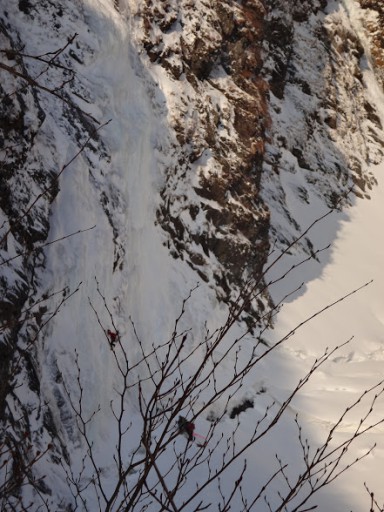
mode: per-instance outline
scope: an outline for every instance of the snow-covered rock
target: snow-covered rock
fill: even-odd
[[[68,467],[79,473],[79,485],[89,485],[89,468],[82,468],[86,449],[79,433],[74,407],[82,391],[86,416],[100,409],[90,430],[106,481],[112,477],[116,433],[112,433],[110,404],[120,386],[115,357],[106,334],[109,328],[119,333],[131,362],[141,359],[138,338],[148,350],[170,338],[183,301],[195,286],[179,328],[187,332],[191,350],[223,323],[245,286],[251,286],[256,297],[245,304],[242,319],[255,337],[270,321],[269,308],[273,307],[263,271],[277,250],[281,251],[323,213],[353,208],[358,198],[368,200],[378,181],[371,169],[383,161],[383,108],[374,92],[383,87],[383,9],[379,1],[271,0],[163,0],[72,0],[68,2],[21,0],[0,7],[0,257],[0,471],[16,485],[6,492],[16,506],[38,510],[43,503],[48,510],[86,510],[70,485]],[[224,408],[225,398],[210,409],[204,424],[224,414],[223,433],[240,412],[256,422],[273,395],[263,378],[280,367],[280,359],[263,369],[265,375],[251,376]],[[317,252],[335,237],[340,226],[335,222],[330,231],[310,230],[290,252],[292,258],[311,256],[327,263]],[[137,397],[129,395],[127,407],[130,417],[136,418]],[[221,378],[231,374],[236,356],[223,363]],[[271,292],[276,303],[288,291],[291,283]],[[133,436],[125,451],[138,457]],[[324,268],[314,266],[307,276],[312,280]],[[243,342],[248,349],[254,342],[252,335]],[[248,433],[249,423],[240,430]]]

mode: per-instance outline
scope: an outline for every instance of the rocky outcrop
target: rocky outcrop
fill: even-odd
[[[1,69],[0,102],[0,143],[1,165],[0,188],[0,206],[2,213],[0,237],[0,246],[2,273],[0,281],[0,349],[1,353],[0,380],[1,384],[0,397],[0,416],[4,415],[4,400],[9,391],[11,364],[20,327],[19,319],[23,308],[28,297],[34,289],[34,274],[42,255],[40,251],[32,252],[36,243],[46,239],[49,225],[48,219],[49,203],[55,195],[54,186],[51,190],[54,174],[45,173],[38,159],[33,158],[34,145],[45,116],[35,91],[29,87],[25,87],[25,80],[13,75],[12,70],[22,73],[26,73],[21,57],[17,54],[18,42],[14,40],[15,34],[11,36],[5,24],[0,24],[0,47],[7,50],[2,52],[4,66],[8,67],[11,71]],[[45,199],[33,211],[28,209],[34,194],[38,195],[46,188],[50,189]],[[19,253],[21,257],[15,258]]]
[[[382,161],[384,152],[381,122],[364,84],[362,67],[364,56],[364,48],[355,29],[350,23],[347,12],[342,8],[329,11],[324,10],[325,3],[317,1],[303,3],[300,12],[291,11],[287,2],[270,1],[269,5],[275,8],[266,19],[270,27],[266,41],[266,55],[264,73],[269,79],[271,93],[270,104],[271,125],[270,136],[265,154],[263,181],[263,197],[275,214],[271,234],[280,243],[285,244],[297,237],[307,224],[291,213],[293,209],[287,202],[287,196],[309,208],[315,196],[329,208],[341,207],[353,200],[353,195],[369,198],[369,191],[376,184],[369,167]],[[305,239],[301,248],[310,255],[313,249],[310,239]],[[287,240],[286,235],[290,229],[291,233]]]
[[[47,495],[51,493],[42,479],[35,477],[33,453],[46,451],[52,460],[67,459],[66,449],[59,435],[50,407],[41,396],[40,381],[41,375],[40,358],[44,337],[42,330],[55,313],[48,306],[49,297],[61,295],[64,301],[69,290],[42,289],[41,279],[46,263],[44,249],[50,230],[51,205],[59,190],[59,178],[65,167],[65,146],[58,134],[60,128],[81,145],[93,132],[92,123],[68,97],[67,87],[74,78],[66,63],[63,49],[40,55],[29,53],[21,39],[16,24],[11,22],[12,17],[6,9],[0,9],[0,16],[0,281],[0,453],[2,473],[1,491],[6,509],[12,501],[16,508],[24,508],[20,490],[28,480],[34,489]],[[33,20],[38,13],[30,2],[21,2],[14,8]],[[61,120],[55,125],[52,121],[52,111]]]
[[[367,34],[370,39],[371,43],[370,47],[372,59],[376,74],[383,88],[384,88],[384,4],[379,0],[360,0],[361,7],[367,12],[367,16],[364,22],[364,24],[367,30]]]
[[[222,299],[230,301],[249,278],[259,280],[267,256],[269,245],[268,233],[269,212],[259,193],[266,130],[269,124],[268,104],[268,85],[261,75],[266,10],[263,2],[256,0],[239,2],[230,1],[166,2],[160,4],[146,1],[140,13],[144,31],[142,42],[151,61],[162,66],[171,81],[179,81],[180,97],[167,97],[170,119],[177,141],[174,150],[179,153],[179,167],[167,169],[167,181],[162,193],[163,200],[158,212],[158,222],[169,235],[168,242],[175,256],[185,259],[203,279],[213,283]],[[258,303],[252,313],[257,316]],[[212,259],[217,263],[212,268]]]
[[[184,258],[206,281],[215,283],[220,297],[230,302],[234,286],[238,291],[249,278],[258,280],[267,256],[269,243],[270,208],[281,213],[291,226],[293,239],[300,235],[301,225],[284,206],[287,192],[280,183],[279,170],[304,173],[308,186],[293,191],[300,201],[309,204],[312,192],[331,208],[347,203],[350,189],[357,195],[367,197],[375,181],[366,167],[382,159],[381,124],[363,84],[361,66],[364,50],[354,30],[338,12],[326,13],[326,0],[308,0],[295,4],[281,0],[226,2],[202,0],[196,2],[168,0],[160,4],[146,0],[138,14],[142,24],[141,41],[153,65],[160,66],[168,80],[177,84],[178,96],[163,92],[176,140],[174,150],[178,157],[178,168],[167,168],[167,179],[158,213],[158,222],[169,235],[168,243],[175,257]],[[287,243],[280,220],[272,229],[272,237]],[[305,239],[303,249],[310,254],[313,249],[310,239]],[[217,264],[207,263],[211,254]],[[262,176],[265,193],[260,194]]]

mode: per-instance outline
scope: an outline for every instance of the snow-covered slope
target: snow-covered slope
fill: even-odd
[[[184,301],[196,285],[178,325],[178,333],[185,333],[188,358],[181,367],[187,376],[200,364],[203,351],[199,344],[226,321],[228,309],[250,278],[262,292],[244,308],[244,322],[234,326],[228,341],[250,330],[221,366],[217,382],[224,382],[252,353],[272,299],[276,302],[305,281],[277,318],[275,330],[262,331],[263,340],[272,344],[317,308],[377,275],[380,288],[380,241],[377,250],[367,228],[381,215],[380,183],[384,115],[379,48],[380,6],[352,1],[303,1],[300,6],[284,1],[178,1],[94,0],[63,2],[22,0],[1,8],[1,157],[1,316],[0,411],[2,422],[0,453],[3,458],[2,477],[17,483],[8,495],[20,510],[32,503],[30,510],[105,510],[92,485],[93,468],[75,416],[81,400],[94,457],[108,495],[115,488],[118,429],[109,404],[120,396],[121,378],[116,363],[131,366],[130,378],[143,381],[144,397],[152,388],[144,379],[149,368],[139,362],[143,354],[171,338]],[[304,423],[320,429],[309,433],[315,445],[324,425],[330,425],[352,397],[375,381],[381,350],[380,292],[356,303],[323,324],[261,362],[228,400],[231,390],[196,419],[198,431],[208,433],[213,420],[221,418],[212,440],[229,437],[243,444],[272,401],[280,404],[295,386],[299,375],[322,350],[322,337],[330,344],[343,341],[348,314],[362,317],[351,333],[362,338],[360,346],[334,357],[283,419],[275,434],[248,454],[248,472],[244,478],[243,493],[249,501],[276,470],[275,452],[289,460],[293,475],[301,466],[292,411],[298,411]],[[302,257],[315,256],[311,263],[265,292],[261,268],[314,220],[334,206],[337,211],[309,232],[267,276],[273,280]],[[343,493],[349,483],[320,498],[321,510],[362,509],[367,501],[362,481],[367,480],[379,494],[379,481],[357,471],[351,481],[356,493]],[[141,426],[138,386],[133,386],[124,398],[125,426],[132,424],[121,451],[128,461],[140,456]],[[207,468],[197,468],[183,489],[179,503],[207,478]],[[267,498],[275,510],[286,482],[281,478],[274,481]],[[207,402],[210,388],[196,395],[191,415]],[[230,489],[243,463],[223,477],[223,488]],[[118,331],[122,345],[111,351],[107,330]],[[204,497],[215,509],[222,496],[208,487]],[[158,510],[158,503],[149,496],[134,509]],[[369,459],[371,473],[382,463],[381,449]],[[233,419],[231,412],[245,402],[255,405]],[[165,469],[175,454],[168,448],[160,462]],[[30,486],[20,487],[26,460]],[[349,250],[358,256],[347,264],[341,259]],[[326,253],[314,253],[336,239],[336,245]],[[341,437],[355,425],[342,423]],[[83,487],[87,505],[75,494]],[[373,260],[361,251],[369,244]],[[242,418],[236,434],[232,434],[238,418]],[[211,463],[220,464],[220,450]],[[176,440],[178,451],[185,439]],[[241,498],[233,506],[242,507]]]

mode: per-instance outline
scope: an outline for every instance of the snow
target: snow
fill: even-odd
[[[323,439],[347,407],[359,398],[360,394],[383,380],[382,365],[384,351],[383,302],[384,271],[383,266],[384,247],[377,228],[383,215],[384,185],[383,179],[384,165],[373,165],[367,170],[373,173],[379,184],[369,193],[370,199],[353,201],[353,206],[342,213],[333,213],[315,226],[309,235],[317,250],[331,242],[330,250],[318,255],[319,262],[312,260],[291,273],[286,280],[271,287],[273,297],[277,302],[303,281],[306,285],[288,297],[279,314],[273,338],[276,342],[292,330],[295,335],[285,343],[283,348],[285,363],[291,370],[290,380],[295,381],[329,347],[339,346],[351,339],[317,371],[295,401],[293,411],[298,413],[304,429],[314,445]],[[363,510],[368,508],[370,499],[364,487],[364,481],[381,504],[384,499],[381,474],[384,452],[382,440],[383,425],[379,425],[350,448],[350,461],[361,455],[376,443],[376,447],[370,455],[343,475],[319,497],[319,510]],[[298,200],[297,187],[301,181],[297,174],[288,173],[282,178],[288,209],[294,218],[303,220],[300,228],[304,229],[328,210],[309,192],[310,210]],[[368,399],[364,405],[343,418],[335,436],[338,442],[346,439],[358,426],[360,420],[371,407]],[[345,0],[346,11],[338,4],[339,15],[343,17],[348,12],[349,22],[359,34],[369,57],[369,47],[361,23],[362,13],[356,1]],[[369,95],[383,120],[384,96],[378,85],[368,60],[365,64],[364,81]],[[300,256],[294,254],[285,257],[280,269],[274,268],[270,274],[272,281],[300,260]],[[345,295],[361,287],[359,291],[301,327],[296,329],[305,320]],[[383,399],[381,396],[370,419],[372,424],[382,420]],[[276,387],[286,388],[286,374],[276,381]]]
[[[357,200],[342,222],[330,251],[330,259],[316,278],[306,285],[305,293],[284,305],[278,317],[278,323],[274,333],[276,341],[313,314],[344,295],[372,280],[371,284],[298,330],[293,338],[288,341],[285,346],[287,365],[295,368],[296,364],[290,361],[298,361],[301,372],[315,357],[319,357],[326,348],[340,345],[353,336],[352,341],[338,352],[316,373],[300,395],[296,409],[315,436],[323,437],[329,426],[334,424],[346,407],[357,399],[361,393],[382,379],[383,344],[384,340],[382,305],[382,291],[384,284],[384,270],[382,265],[384,250],[381,240],[377,233],[377,223],[382,216],[384,193],[382,177],[384,168],[383,164],[374,170],[380,185],[371,193],[371,200]],[[377,495],[379,502],[383,500],[380,469],[383,462],[383,445],[381,441],[382,425],[368,435],[366,439],[354,448],[356,455],[377,441],[377,447],[371,456],[349,472],[336,483],[339,495],[348,499],[348,506],[362,511],[367,505],[367,496],[363,487],[364,480]],[[356,414],[341,424],[340,435],[351,433],[360,420],[361,408]],[[373,422],[380,420],[383,403],[382,399],[376,406]],[[328,504],[334,510],[344,510],[336,507],[332,499]],[[326,222],[322,229],[327,232]]]
[[[166,120],[172,114],[172,93],[177,98],[179,84],[138,56],[132,41],[129,6],[120,2],[120,14],[107,2],[90,0],[84,3],[84,22],[89,30],[82,35],[94,52],[87,60],[80,77],[92,92],[92,114],[101,119],[113,119],[100,133],[110,155],[110,161],[93,159],[93,169],[83,154],[62,175],[59,193],[52,206],[50,241],[81,229],[96,228],[52,245],[47,250],[47,269],[41,277],[41,289],[61,290],[66,287],[75,294],[64,303],[46,330],[39,357],[42,397],[50,406],[75,465],[81,466],[81,441],[74,427],[74,418],[58,378],[59,371],[76,399],[78,392],[76,352],[85,394],[85,415],[101,408],[90,428],[90,437],[97,445],[96,456],[113,486],[113,456],[116,440],[116,425],[110,410],[110,401],[120,383],[113,356],[103,331],[114,328],[118,330],[131,363],[140,359],[140,350],[131,325],[131,318],[145,349],[161,343],[170,337],[183,300],[198,281],[196,274],[184,263],[170,256],[154,219],[164,173],[171,138]],[[292,474],[299,465],[299,447],[294,419],[296,413],[313,445],[321,441],[346,407],[364,391],[381,379],[384,354],[383,305],[384,269],[383,265],[384,247],[377,227],[383,214],[384,194],[384,164],[370,168],[380,184],[370,192],[371,200],[354,199],[352,207],[342,213],[333,213],[310,231],[316,249],[331,243],[331,248],[289,274],[288,278],[270,288],[276,302],[304,282],[305,286],[288,297],[278,316],[276,328],[265,335],[271,344],[295,329],[295,335],[259,364],[255,373],[247,376],[241,389],[230,401],[231,408],[247,397],[255,399],[255,407],[242,413],[235,437],[239,447],[249,439],[255,425],[272,401],[282,403],[313,363],[326,349],[354,338],[319,369],[294,401],[273,433],[248,453],[248,472],[244,481],[244,494],[251,497],[276,469],[275,453],[290,463]],[[362,484],[365,480],[383,502],[381,478],[384,452],[381,425],[350,449],[351,458],[361,455],[374,442],[379,443],[372,454],[345,474],[319,497],[319,511],[368,510],[369,499]],[[227,310],[217,302],[214,291],[201,282],[189,301],[180,329],[192,328],[188,342],[190,351],[204,338],[205,321],[211,332],[225,322]],[[300,223],[299,230],[303,230],[327,210],[317,195],[309,189],[306,205],[296,199],[303,184],[303,175],[294,172],[294,157],[287,151],[283,158],[293,166],[281,178],[287,208]],[[66,162],[77,152],[77,146],[57,130],[55,134],[62,162]],[[384,121],[384,100],[368,66],[365,75],[366,84]],[[296,326],[315,313],[372,279],[371,284],[297,330]],[[335,438],[341,441],[356,428],[362,413],[360,409],[342,421]],[[294,253],[268,274],[274,280],[303,257]],[[226,415],[215,431],[215,439],[232,435],[234,422]],[[218,382],[225,382],[235,366],[235,353],[220,366]],[[354,2],[345,0],[351,22],[358,26],[360,13]],[[186,494],[208,475],[204,469],[196,472],[184,490]],[[137,419],[137,398],[132,394],[127,397],[128,414],[133,420]],[[241,459],[223,480],[223,487],[229,489],[242,464]],[[113,210],[111,221],[99,201],[102,191],[106,194]],[[203,415],[196,421],[199,434],[206,435],[211,425]],[[252,337],[242,340],[242,357],[245,361],[252,350]],[[48,480],[54,487],[63,475],[54,465]],[[226,396],[209,411],[219,415],[224,411]],[[174,453],[169,449],[160,461],[163,468],[171,463]],[[130,454],[139,440],[135,436],[128,441],[123,453]],[[184,369],[199,364],[202,351],[197,351]],[[35,26],[35,42],[37,46],[45,39]],[[379,420],[383,400],[375,408],[373,421]],[[241,327],[235,327],[228,337],[228,341],[241,334]],[[184,439],[178,439],[176,449],[184,450]],[[292,117],[292,103],[282,115]],[[206,496],[216,500],[218,495],[209,489]],[[280,480],[273,483],[272,490],[282,488]],[[60,483],[59,495],[66,494],[65,486]],[[284,216],[275,212],[277,226]],[[212,95],[212,101],[219,103],[224,99]]]

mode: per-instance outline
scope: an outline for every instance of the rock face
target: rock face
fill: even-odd
[[[360,5],[366,12],[366,17],[364,23],[367,33],[371,43],[370,46],[372,61],[375,68],[376,75],[383,88],[384,86],[384,4],[378,0],[360,0]]]
[[[369,189],[376,184],[367,167],[379,162],[383,156],[381,123],[370,98],[366,95],[361,66],[365,51],[354,27],[350,26],[341,11],[328,12],[326,0],[307,0],[294,5],[284,0],[208,2],[168,1],[159,4],[149,0],[143,3],[136,15],[143,29],[139,39],[153,65],[161,67],[171,83],[178,82],[179,97],[165,93],[169,121],[175,132],[178,167],[167,167],[167,180],[162,192],[163,201],[158,212],[158,223],[169,233],[168,244],[175,256],[185,259],[205,281],[214,283],[219,297],[230,302],[248,279],[258,280],[266,260],[271,237],[285,245],[300,235],[304,225],[286,206],[287,191],[280,172],[300,173],[306,186],[297,186],[293,192],[300,202],[309,205],[312,193],[331,209],[350,202],[352,193],[369,198]],[[373,58],[379,76],[380,15],[373,30]],[[303,240],[302,249],[310,255],[313,250],[310,238]],[[270,226],[270,210],[278,212]],[[376,2],[376,12],[383,12]],[[253,309],[257,317],[258,302]],[[203,20],[199,12],[206,12]],[[212,265],[212,254],[217,264]]]
[[[267,54],[264,71],[270,78],[271,95],[270,102],[271,128],[265,154],[263,178],[263,197],[274,213],[270,235],[283,245],[297,237],[312,217],[310,212],[312,201],[320,201],[330,208],[337,208],[353,201],[353,194],[369,198],[369,190],[376,184],[368,167],[380,162],[383,158],[382,129],[381,123],[371,99],[367,94],[363,76],[364,60],[368,57],[357,27],[352,26],[343,8],[326,11],[324,2],[306,2],[300,12],[290,12],[288,2],[271,2],[275,9],[268,19],[271,27],[266,43]],[[293,212],[293,200],[289,203],[288,197],[294,198],[295,208],[300,204],[308,211],[308,217],[299,216]],[[310,240],[304,239],[302,249],[309,255],[313,249]]]
[[[139,13],[143,29],[142,43],[152,63],[162,66],[171,81],[178,81],[180,85],[180,97],[168,99],[171,125],[174,129],[178,145],[174,150],[179,153],[178,166],[167,168],[167,181],[161,193],[163,200],[158,212],[158,222],[169,234],[168,243],[175,257],[184,258],[204,280],[213,283],[220,298],[230,302],[248,279],[259,279],[268,251],[269,210],[260,197],[260,182],[266,130],[270,122],[267,105],[268,97],[268,84],[261,74],[263,65],[262,50],[265,33],[266,6],[259,0],[238,3],[233,1],[215,2],[166,1],[161,4],[145,1]],[[255,304],[252,313],[256,315],[260,304]],[[216,264],[212,267],[212,255]]]
[[[1,166],[0,181],[0,454],[2,472],[0,494],[6,498],[11,496],[16,507],[24,508],[21,490],[26,481],[33,481],[32,488],[48,496],[52,491],[29,469],[36,452],[49,451],[51,461],[68,460],[67,451],[58,433],[58,424],[53,421],[52,411],[41,395],[40,382],[42,370],[39,357],[41,353],[44,337],[42,330],[53,313],[48,302],[51,295],[59,296],[65,301],[68,289],[56,290],[41,290],[41,277],[47,268],[44,248],[49,239],[51,206],[59,191],[59,179],[70,158],[66,153],[71,140],[82,146],[88,138],[90,147],[98,145],[92,118],[72,102],[68,94],[74,78],[73,67],[68,68],[68,47],[74,35],[69,33],[62,47],[54,48],[49,41],[51,53],[29,54],[25,44],[26,33],[20,33],[4,5],[0,10],[0,157]],[[41,4],[41,13],[32,3],[20,1],[15,7],[17,14],[13,20],[25,17],[31,22],[36,19],[46,21],[58,33],[61,24],[56,21],[63,15],[61,8]],[[68,135],[66,142],[60,136],[60,130]],[[7,500],[4,511],[11,504]]]
[[[4,401],[8,391],[7,386],[12,378],[12,360],[20,328],[19,320],[28,298],[36,291],[34,274],[43,261],[42,251],[29,252],[40,242],[47,238],[49,226],[49,204],[56,192],[53,170],[48,168],[39,154],[40,133],[45,116],[35,90],[30,87],[25,87],[25,81],[6,70],[1,69],[0,102],[0,146],[2,166],[0,180],[0,206],[2,213],[0,243],[2,266],[0,285],[0,316],[1,328],[0,332],[2,351],[0,374],[1,387],[0,394],[0,413],[4,414]],[[16,52],[19,43],[12,32],[12,28],[1,24],[0,29],[1,47],[7,49],[2,63],[11,70],[16,70],[20,73],[27,73],[22,61]],[[30,209],[31,197],[37,196],[47,189],[46,197],[35,207]],[[27,177],[24,168],[31,168]]]
[[[45,259],[41,245],[48,237],[50,205],[58,190],[55,164],[54,149],[45,125],[46,115],[35,88],[26,86],[26,78],[30,77],[20,52],[21,45],[14,27],[8,24],[6,17],[2,16],[0,24],[0,45],[2,49],[0,75],[0,159],[1,163],[0,186],[0,341],[0,457],[8,458],[8,465],[2,466],[8,468],[9,482],[6,486],[7,476],[1,478],[2,484],[1,492],[5,499],[10,493],[17,498],[24,483],[24,470],[30,458],[32,437],[30,404],[16,396],[15,390],[25,387],[39,395],[40,388],[35,357],[35,343],[42,324],[42,315],[48,310],[38,299],[38,282],[37,273],[44,267]],[[36,487],[42,492],[49,492],[44,483],[36,481]],[[27,476],[32,478],[32,471]]]

